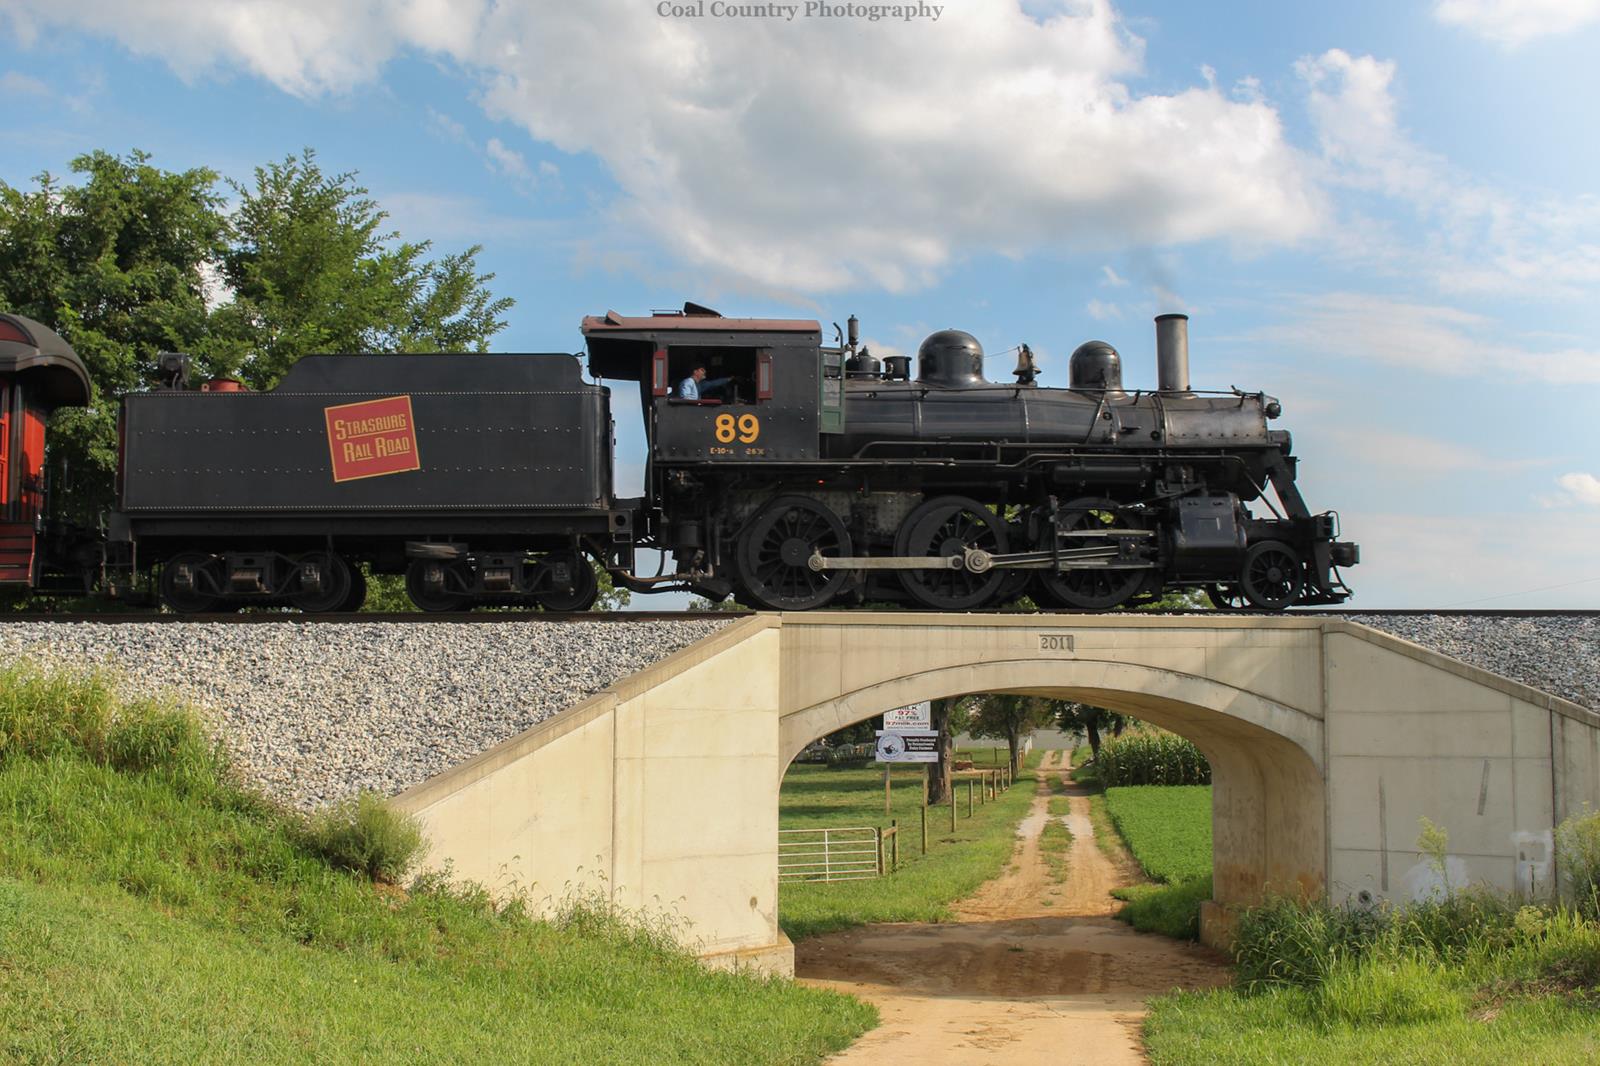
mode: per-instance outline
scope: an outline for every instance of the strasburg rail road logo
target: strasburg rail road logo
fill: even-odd
[[[334,481],[339,482],[418,470],[420,462],[410,396],[399,396],[324,408]]]

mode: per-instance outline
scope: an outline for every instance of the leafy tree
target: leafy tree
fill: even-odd
[[[1007,741],[1012,774],[1020,771],[1020,752],[1022,736],[1050,723],[1052,719],[1051,701],[1037,697],[1008,694],[987,694],[971,698],[967,730],[973,737],[1003,739]]]
[[[68,476],[57,480],[55,502],[59,514],[90,525],[112,502],[116,455],[117,397],[152,380],[157,353],[164,350],[196,350],[206,342],[209,315],[204,296],[203,269],[222,255],[226,230],[215,172],[201,167],[177,173],[154,168],[144,152],[121,158],[99,151],[74,158],[70,169],[85,179],[79,184],[62,184],[45,172],[29,192],[0,183],[0,307],[35,319],[60,332],[83,358],[93,383],[89,407],[62,410],[52,419],[51,458],[66,461]]]
[[[90,407],[58,411],[51,425],[51,459],[65,459],[69,475],[57,481],[54,503],[60,516],[91,525],[114,501],[117,396],[153,384],[159,351],[190,351],[202,375],[237,374],[255,388],[271,387],[295,360],[313,351],[406,351],[485,350],[511,300],[494,298],[487,287],[493,276],[476,272],[476,248],[428,260],[429,242],[407,243],[383,228],[387,216],[350,174],[324,175],[309,151],[258,169],[250,186],[231,182],[238,204],[227,213],[216,172],[202,167],[174,173],[153,166],[143,151],[121,157],[97,150],[70,163],[82,182],[64,185],[45,172],[30,191],[0,183],[0,307],[37,319],[63,335],[84,360],[94,383]]]
[[[270,388],[302,356],[316,352],[415,352],[487,350],[488,339],[505,327],[501,317],[513,301],[493,298],[486,285],[494,275],[476,273],[477,246],[435,261],[424,258],[432,242],[400,242],[398,233],[382,229],[388,217],[350,173],[324,175],[309,149],[300,156],[256,168],[251,185],[229,181],[239,201],[230,218],[229,242],[220,264],[222,279],[233,299],[216,309],[206,369],[214,374],[238,374],[253,388]]]
[[[1107,731],[1119,737],[1129,722],[1128,716],[1095,706],[1067,700],[1049,700],[1050,711],[1059,729],[1067,733],[1083,732],[1086,736],[1094,758],[1099,758],[1102,743],[1101,730]]]

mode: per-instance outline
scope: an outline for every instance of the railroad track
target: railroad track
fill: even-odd
[[[381,612],[307,614],[266,611],[244,613],[180,614],[149,612],[61,613],[19,613],[0,615],[0,622],[121,624],[128,623],[205,623],[244,625],[302,623],[329,624],[374,623],[399,623],[496,624],[534,621],[556,623],[617,623],[684,620],[734,619],[752,616],[755,611],[652,611],[562,612],[502,610],[455,613]],[[1211,616],[1280,617],[1311,618],[1355,615],[1389,617],[1544,618],[1600,617],[1598,609],[1305,609],[1282,612],[1226,611],[1205,610],[1126,613],[1166,617]],[[1061,610],[1033,612],[997,612],[1004,614],[1036,614],[1050,617],[1103,614],[1108,612]]]

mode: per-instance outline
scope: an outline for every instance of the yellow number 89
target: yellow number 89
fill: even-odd
[[[736,438],[743,443],[753,443],[760,437],[760,421],[754,414],[744,414],[737,417],[729,413],[717,414],[714,422],[715,440],[724,444],[733,442]]]

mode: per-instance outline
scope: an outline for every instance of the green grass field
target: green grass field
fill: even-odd
[[[813,1064],[875,1023],[875,1011],[855,1000],[781,982],[709,973],[671,942],[659,923],[636,924],[576,900],[557,921],[535,921],[516,905],[498,906],[479,890],[424,883],[403,891],[330,864],[330,836],[227,782],[193,719],[169,707],[116,705],[101,685],[0,672],[0,1063],[376,1062],[649,1063]]]
[[[1112,822],[1146,875],[1156,882],[1175,883],[1209,876],[1211,872],[1211,786],[1134,786],[1108,789],[1105,794],[1106,807]]]
[[[900,826],[900,870],[881,879],[818,883],[786,882],[779,887],[779,924],[794,939],[871,922],[941,921],[950,918],[950,905],[999,873],[1013,850],[1015,827],[1030,806],[1035,792],[1034,770],[1042,753],[1032,752],[1014,786],[993,802],[974,806],[974,817],[966,817],[967,784],[956,781],[957,825],[952,834],[948,806],[929,808],[927,856],[920,850],[921,768],[901,767],[892,778],[890,815],[885,817],[882,767],[834,768],[813,764],[793,764],[784,778],[780,799],[780,825],[783,829],[834,826],[887,826],[892,819]],[[988,750],[958,752],[958,758],[973,758],[979,769],[991,768]]]

